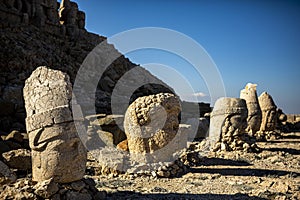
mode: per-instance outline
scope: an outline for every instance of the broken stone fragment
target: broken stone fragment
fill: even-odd
[[[12,150],[8,152],[2,154],[3,157],[6,163],[10,168],[22,170],[30,170],[31,168],[31,153],[29,150],[25,149],[19,149],[17,150]]]
[[[0,185],[7,184],[15,182],[17,178],[15,174],[11,171],[7,165],[1,161],[0,162]]]
[[[129,151],[128,147],[128,143],[127,139],[121,142],[117,145],[117,149],[125,151]]]
[[[56,193],[59,189],[57,185],[53,180],[52,177],[51,179],[42,181],[42,182],[37,183],[34,187],[35,190],[34,193],[39,196],[46,199],[47,198],[49,198]]]

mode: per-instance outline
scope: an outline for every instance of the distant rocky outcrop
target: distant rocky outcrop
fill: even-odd
[[[57,69],[68,74],[73,85],[78,70],[83,61],[93,48],[107,38],[86,31],[85,26],[85,13],[79,10],[77,4],[68,0],[62,0],[60,4],[55,0],[45,0],[41,1],[31,0],[5,0],[0,2],[0,47],[0,130],[7,133],[13,130],[25,131],[25,111],[22,91],[25,81],[36,68],[40,66],[46,66],[52,69]],[[151,84],[143,85],[132,94],[129,98],[133,102],[137,97],[147,95],[163,92],[173,92],[171,89],[144,69],[131,62],[121,54],[106,70],[100,79],[96,93],[96,100],[95,105],[97,113],[111,114],[111,109],[110,102],[113,89],[118,81],[125,73],[134,68],[139,68],[139,73],[136,74],[135,79],[156,79],[159,84]]]

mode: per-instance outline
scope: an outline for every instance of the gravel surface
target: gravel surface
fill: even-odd
[[[187,173],[178,178],[156,178],[147,176],[126,178],[121,176],[117,177],[98,176],[92,177],[96,180],[98,189],[107,192],[107,199],[281,199],[300,199],[300,133],[287,133],[282,139],[271,141],[258,143],[258,145],[263,151],[259,153],[231,152],[212,153],[202,158],[200,163],[196,166],[189,169]]]

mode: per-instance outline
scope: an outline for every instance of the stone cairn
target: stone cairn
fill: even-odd
[[[29,136],[29,141],[32,152],[32,174],[33,180],[39,182],[51,179],[59,183],[66,183],[82,179],[85,172],[86,158],[86,151],[81,141],[78,136],[72,116],[71,111],[70,103],[72,96],[72,87],[68,75],[59,71],[49,69],[45,67],[38,67],[25,82],[24,93],[25,105],[27,114],[26,125]]]
[[[255,137],[256,135],[257,140],[276,139],[280,137],[282,135],[276,131],[277,119],[277,107],[274,102],[271,96],[267,92],[263,92],[258,98],[259,102],[262,112],[262,120],[260,128],[260,130],[256,133]]]
[[[247,121],[248,125],[245,131],[251,135],[254,135],[260,128],[261,120],[262,116],[261,111],[258,100],[256,89],[257,84],[248,83],[245,88],[246,89],[241,90],[240,94],[240,98],[245,100],[247,105],[248,113]]]
[[[246,133],[245,129],[247,126],[247,118],[248,114],[245,100],[238,98],[226,98],[224,97],[217,100],[214,108],[211,114],[211,121],[209,133],[209,141],[211,150],[216,151],[227,151],[242,150],[248,152],[256,151],[258,149],[255,143],[249,139],[249,135]]]

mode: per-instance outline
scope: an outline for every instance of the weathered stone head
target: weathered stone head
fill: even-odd
[[[212,150],[216,151],[219,150],[246,150],[250,149],[250,145],[245,139],[246,134],[245,133],[245,129],[247,126],[247,119],[248,113],[245,100],[238,98],[225,98],[225,97],[217,100],[214,108],[211,114],[210,128],[209,133],[209,139],[211,146]]]
[[[262,118],[260,106],[259,106],[257,94],[256,89],[257,84],[248,83],[245,88],[246,89],[241,90],[240,94],[240,98],[244,99],[246,101],[248,112],[247,122],[248,124],[246,131],[252,134],[254,134],[260,129],[261,119]]]
[[[271,96],[266,92],[263,92],[259,97],[259,102],[262,112],[262,122],[260,127],[260,131],[274,131],[276,127],[277,119],[277,114],[276,109],[277,107],[274,102]]]
[[[24,92],[25,106],[27,114],[26,125],[29,136],[30,147],[32,150],[32,173],[34,181],[43,181],[52,178],[57,182],[65,183],[78,180],[82,178],[85,172],[86,159],[86,152],[84,147],[77,134],[71,112],[70,103],[72,96],[72,87],[68,75],[60,71],[49,69],[45,67],[38,67],[25,82]]]
[[[127,137],[129,151],[135,161],[140,159],[147,162],[147,156],[159,157],[158,160],[169,157],[172,151],[174,154],[174,149],[167,148],[163,149],[165,153],[156,156],[156,153],[170,143],[175,137],[179,129],[179,125],[178,116],[181,110],[180,102],[177,96],[169,93],[161,93],[154,95],[140,97],[133,102],[129,107],[125,115],[124,123],[125,133]]]

